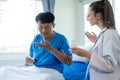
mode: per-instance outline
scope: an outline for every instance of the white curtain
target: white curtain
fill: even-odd
[[[55,0],[41,0],[42,2],[43,8],[45,12],[50,12],[54,14],[54,12]]]

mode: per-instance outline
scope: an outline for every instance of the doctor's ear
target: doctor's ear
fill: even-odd
[[[101,13],[97,13],[96,16],[97,19],[101,19],[102,18],[102,14]]]
[[[100,13],[97,13],[96,16],[97,19],[100,19],[101,17]]]

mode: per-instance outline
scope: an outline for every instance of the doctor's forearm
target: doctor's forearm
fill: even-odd
[[[91,56],[91,53],[88,51],[83,49],[79,49],[81,50],[78,50],[79,55],[78,53],[77,55],[85,57],[90,60]]]
[[[89,61],[91,57],[91,53],[90,52],[86,52],[85,55],[85,57],[89,59]]]

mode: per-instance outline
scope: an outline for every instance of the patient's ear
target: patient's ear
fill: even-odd
[[[52,23],[53,27],[54,29],[55,27],[55,23]]]

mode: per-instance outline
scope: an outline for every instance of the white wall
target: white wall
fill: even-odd
[[[77,40],[75,41],[79,43],[77,44],[84,44],[84,39],[83,34],[84,28],[82,26],[84,25],[79,25],[82,23],[81,18],[83,16],[80,16],[81,12],[80,5],[80,1],[78,0],[56,0],[55,8],[55,12],[56,20],[55,18],[56,26],[55,30],[63,34],[67,37],[68,41],[71,42],[73,40]]]

